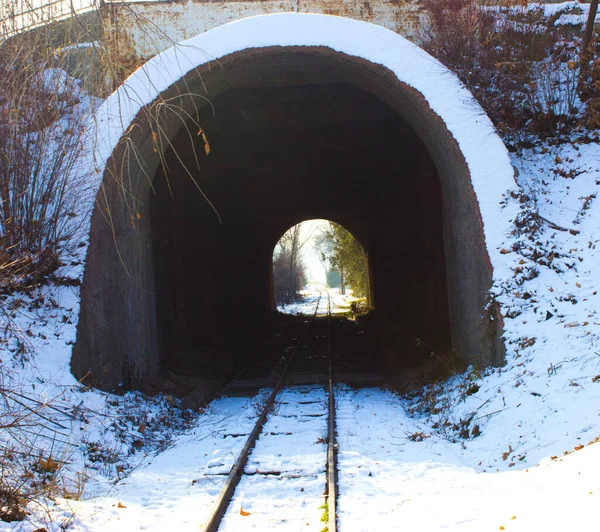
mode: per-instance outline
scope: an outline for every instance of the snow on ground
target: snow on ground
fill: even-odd
[[[584,25],[589,15],[590,4],[573,1],[566,2],[548,3],[532,3],[527,6],[528,9],[542,9],[546,16],[553,16],[558,15],[555,25]],[[596,24],[600,19],[600,12],[595,18]]]
[[[338,390],[340,465],[340,522],[342,530],[488,530],[554,530],[599,528],[600,445],[588,445],[600,436],[600,354],[599,281],[600,207],[596,195],[600,186],[600,147],[597,143],[556,146],[547,145],[512,155],[512,162],[519,171],[518,180],[526,195],[508,199],[523,206],[516,230],[500,253],[511,278],[493,289],[503,311],[508,364],[502,368],[483,371],[472,369],[405,399],[384,390]],[[2,350],[2,383],[39,400],[49,400],[62,414],[46,407],[39,412],[62,425],[20,435],[65,462],[64,472],[72,481],[85,472],[86,481],[80,501],[57,497],[43,509],[30,505],[31,516],[24,523],[0,523],[0,531],[18,530],[28,532],[42,525],[52,532],[67,522],[72,530],[199,530],[224,478],[213,474],[227,472],[243,440],[235,435],[248,432],[254,413],[251,399],[221,398],[204,412],[186,416],[177,415],[176,401],[169,397],[145,398],[140,394],[112,395],[78,385],[69,372],[70,349],[75,337],[78,302],[78,287],[57,287],[10,299],[11,317],[22,335],[9,340]],[[275,526],[287,503],[278,501],[269,487],[263,499],[249,501],[243,490],[237,503],[252,515],[236,517],[231,528]],[[319,288],[314,286],[298,312],[312,313]],[[311,524],[319,510],[312,503],[301,511]],[[300,445],[290,459],[290,465],[311,454]],[[22,342],[30,342],[29,361],[21,365]],[[343,296],[332,294],[333,304],[347,304]],[[309,495],[316,488],[310,483],[302,486]],[[324,314],[327,303],[323,297],[319,312]]]
[[[600,444],[587,447],[570,455],[543,459],[540,463],[520,471],[506,470],[484,474],[486,466],[507,449],[489,442],[486,449],[472,448],[470,441],[460,445],[436,436],[422,438],[429,428],[419,421],[406,415],[406,403],[390,392],[374,389],[353,390],[344,389],[338,392],[339,476],[340,485],[339,512],[340,529],[344,531],[395,530],[455,530],[479,532],[489,530],[526,531],[597,530],[600,525]],[[506,431],[514,434],[510,426]]]
[[[242,530],[309,530],[320,531],[323,527],[321,520],[324,495],[327,454],[327,396],[322,386],[297,386],[285,389],[278,398],[278,406],[267,422],[245,469],[251,476],[242,477],[220,530],[236,532]],[[240,510],[251,514],[245,516]]]
[[[84,501],[70,504],[77,516],[71,530],[100,531],[145,530],[197,530],[205,521],[226,477],[245,441],[239,434],[248,434],[254,423],[255,411],[250,398],[226,398],[213,402],[208,410],[199,416],[193,428],[178,437],[169,448],[154,458],[143,463],[115,485],[106,478],[92,484]]]
[[[330,310],[332,314],[343,314],[349,312],[351,303],[357,299],[352,296],[352,290],[347,290],[347,294],[341,295],[339,288],[330,288],[321,284],[309,284],[304,290],[300,292],[301,300],[290,304],[277,306],[278,311],[286,314],[305,315],[312,315],[315,310],[315,305],[321,296],[322,300],[319,306],[318,313],[327,313],[327,308],[328,294],[330,303]]]
[[[312,315],[315,310],[315,305],[323,293],[325,301],[326,299],[326,292],[325,294],[326,287],[323,285],[310,285],[304,290],[300,292],[301,299],[299,301],[289,304],[277,306],[278,311],[286,314],[301,315]]]

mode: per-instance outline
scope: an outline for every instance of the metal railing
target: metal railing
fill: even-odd
[[[0,9],[0,40],[4,39],[16,34],[49,24],[57,22],[100,7],[104,4],[104,0],[10,0],[1,2]]]

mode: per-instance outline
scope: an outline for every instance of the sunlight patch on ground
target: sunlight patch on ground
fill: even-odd
[[[319,306],[319,313],[326,312],[327,306],[327,293],[329,293],[331,304],[331,314],[344,314],[349,312],[351,303],[360,300],[352,295],[352,291],[348,289],[345,295],[339,294],[339,288],[329,288],[323,284],[314,284],[307,285],[306,289],[300,292],[301,300],[295,303],[276,307],[278,311],[286,314],[301,315],[312,315],[320,295],[322,293],[322,300]]]

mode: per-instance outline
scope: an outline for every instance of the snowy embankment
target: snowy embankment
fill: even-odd
[[[600,445],[591,446],[571,455],[554,460],[547,458],[527,466],[519,462],[520,471],[503,469],[498,473],[498,463],[508,463],[513,453],[490,435],[475,441],[455,443],[431,433],[427,425],[406,415],[406,403],[393,395],[379,390],[344,391],[340,392],[338,413],[340,485],[339,518],[342,531],[399,530],[454,530],[478,532],[499,530],[531,532],[535,531],[596,530],[600,521],[597,510],[600,502]],[[518,418],[503,431],[519,445]]]
[[[403,452],[400,467],[407,482],[404,498],[412,500],[397,517],[416,518],[428,505],[441,511],[422,520],[423,530],[442,528],[473,530],[533,530],[596,529],[600,524],[600,445],[593,445],[600,435],[600,244],[600,204],[596,201],[600,185],[600,146],[596,143],[575,142],[557,146],[545,146],[515,154],[513,160],[524,195],[511,201],[522,201],[523,210],[517,221],[511,244],[500,251],[515,277],[494,289],[503,310],[508,363],[503,368],[469,372],[428,388],[411,401],[402,405],[413,416],[406,424],[404,442],[401,437],[402,430],[393,429]]]

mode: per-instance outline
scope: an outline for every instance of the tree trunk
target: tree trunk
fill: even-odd
[[[590,43],[592,38],[596,15],[598,10],[598,0],[591,0],[589,13],[582,41],[582,53],[585,54]]]

